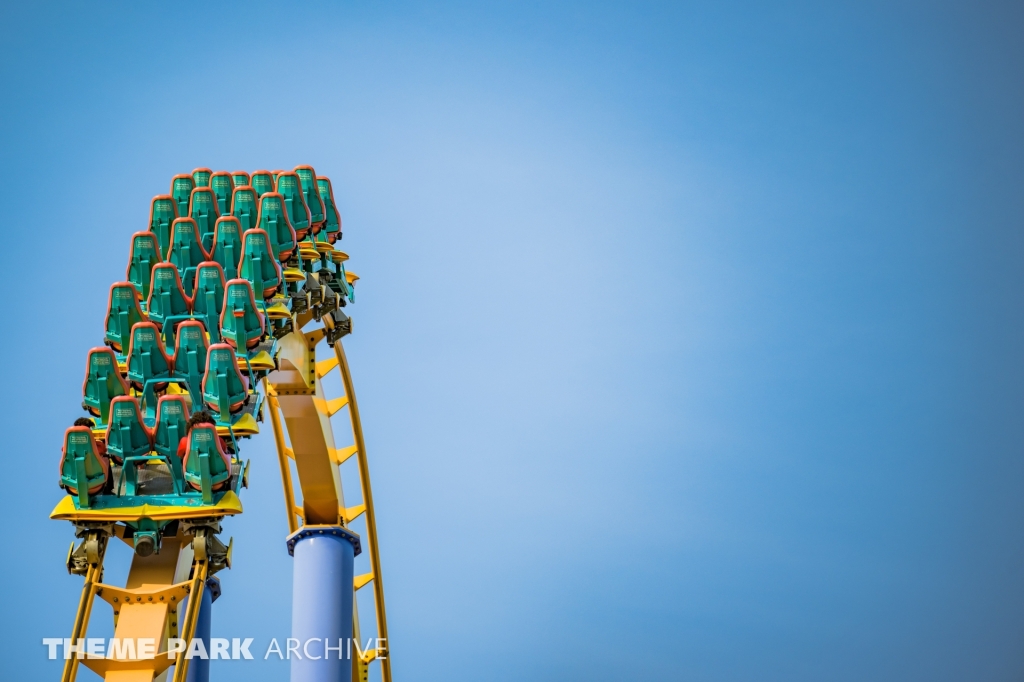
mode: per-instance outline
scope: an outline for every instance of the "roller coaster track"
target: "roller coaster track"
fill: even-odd
[[[98,348],[90,352],[85,391],[88,404],[91,385],[101,385],[99,398],[88,405],[98,421],[90,434],[112,452],[119,432],[123,457],[119,470],[112,457],[103,491],[91,492],[83,455],[72,456],[71,438],[90,429],[68,429],[61,478],[69,491],[50,516],[73,523],[77,540],[68,553],[68,571],[85,578],[69,641],[84,646],[97,597],[112,607],[118,650],[94,657],[78,648],[64,663],[62,682],[75,682],[81,664],[110,682],[206,680],[208,664],[187,656],[188,643],[198,636],[220,584],[214,574],[231,566],[232,543],[220,540],[223,520],[243,512],[238,495],[248,484],[248,463],[240,459],[241,443],[255,435],[268,415],[280,466],[291,550],[298,539],[318,533],[341,535],[369,557],[370,572],[353,577],[351,591],[372,590],[373,614],[371,631],[361,632],[359,615],[353,604],[353,639],[377,638],[378,647],[351,656],[352,680],[367,681],[371,662],[377,660],[383,682],[391,682],[383,583],[366,447],[352,377],[341,338],[351,332],[351,321],[340,309],[353,300],[355,276],[343,267],[348,256],[332,246],[342,233],[329,181],[300,166],[295,172],[213,173],[204,168],[172,179],[172,194],[154,198],[149,231],[159,248],[140,278],[137,233],[133,236],[128,275],[139,296],[142,320],[130,325],[131,347],[111,342],[127,339],[130,314],[108,312],[106,343],[115,349],[119,372],[132,378],[136,360],[145,359],[144,370],[152,373],[151,354],[137,352],[135,335],[154,319],[167,352],[177,344],[167,375],[148,375],[128,386],[127,397],[111,399],[105,387],[117,384],[117,378],[91,384]],[[232,249],[222,267],[229,270],[237,257],[238,278],[248,278],[261,324],[257,347],[247,348],[245,334],[216,323],[217,318],[199,313],[200,272],[217,250],[214,242],[195,274],[182,267],[178,228],[196,227],[196,235],[226,221],[243,226],[255,218],[238,207],[251,186],[258,206],[253,230],[242,230],[241,252]],[[212,411],[231,460],[229,475],[217,490],[211,468],[217,458],[199,450],[201,424],[189,432],[184,463],[171,454],[182,431],[172,429],[171,451],[158,447],[167,424],[157,392],[182,400],[194,414],[200,407]],[[294,252],[278,260],[278,293],[268,296],[258,256],[250,254],[248,234],[301,223],[302,210],[309,219],[306,237],[294,229]],[[145,301],[146,280],[156,292],[158,265],[169,262],[195,282],[187,316],[159,318],[152,296]],[[229,414],[225,374],[214,374],[212,341],[230,339],[234,332],[237,373],[250,379],[243,410]],[[187,376],[174,333],[193,319],[205,324],[207,361],[200,388],[195,374]],[[102,582],[107,543],[122,541],[135,549],[125,586],[115,586]],[[117,410],[134,405],[151,439],[136,457],[128,457],[129,430]],[[347,506],[342,489],[341,466],[354,457],[361,499]],[[338,448],[331,417],[346,411],[351,440]],[[280,194],[287,219],[266,219],[264,200]],[[323,381],[336,371],[344,393],[329,398]],[[126,650],[121,643],[153,641],[153,651]],[[230,312],[232,279],[223,293],[222,312]],[[302,194],[288,196],[286,182],[301,183]],[[204,193],[220,200],[220,210],[204,205]],[[273,182],[260,193],[256,180],[265,181],[271,175]],[[350,527],[362,516],[364,527],[358,535]],[[225,177],[232,179],[230,200],[226,201]],[[193,187],[185,200],[189,176]]]

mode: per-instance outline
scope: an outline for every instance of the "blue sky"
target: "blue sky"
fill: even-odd
[[[100,342],[108,285],[123,277],[129,234],[145,227],[149,199],[190,169],[289,168],[306,162],[332,178],[359,287],[348,351],[365,423],[378,513],[396,680],[798,680],[1019,680],[1024,673],[1024,497],[1024,363],[1024,233],[1024,48],[1020,7],[993,3],[502,4],[309,2],[294,8],[268,4],[3,4],[0,25],[0,149],[7,200],[0,260],[9,284],[4,335],[8,478],[0,504],[9,525],[0,651],[6,671],[22,680],[57,676],[39,639],[69,633],[81,583],[62,568],[72,529],[45,517],[61,495],[56,485],[61,433],[79,411],[85,351]],[[214,635],[257,637],[256,650],[289,633],[291,570],[273,445],[268,435],[245,448],[254,465],[243,516],[228,523],[236,560],[214,612]],[[214,679],[284,680],[286,667],[262,662],[213,665]],[[129,556],[116,547],[106,579],[122,579]],[[109,628],[107,607],[98,603],[94,621]]]

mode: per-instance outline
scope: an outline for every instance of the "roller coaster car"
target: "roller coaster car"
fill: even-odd
[[[231,459],[221,446],[221,441],[214,425],[194,425],[188,436],[188,445],[183,463],[184,481],[191,487],[202,492],[205,500],[209,494],[209,502],[212,503],[212,492],[221,490],[230,486],[232,472]]]
[[[231,174],[235,187],[248,186],[250,185],[250,176],[248,172],[244,171],[233,171]]]
[[[212,174],[211,168],[197,168],[192,171],[191,175],[195,187],[209,187]]]
[[[110,403],[113,398],[129,394],[129,389],[120,373],[114,352],[106,347],[98,347],[90,350],[88,354],[85,377],[83,384],[83,408],[98,418],[104,426],[108,421]]]
[[[206,328],[210,331],[210,339],[215,342],[220,341],[220,315],[222,311],[225,292],[225,278],[223,269],[219,263],[212,260],[203,262],[197,267],[194,287],[193,302],[193,315],[203,320]],[[229,227],[234,227],[230,222]]]
[[[264,230],[269,235],[274,257],[284,264],[293,256],[298,240],[298,236],[289,218],[282,195],[272,192],[260,196],[257,224],[257,228]]]
[[[158,325],[162,329],[166,344],[168,339],[173,338],[173,329],[182,321],[190,318],[192,303],[191,299],[185,295],[178,270],[173,263],[161,263],[153,267],[150,294],[147,304],[147,309],[150,321]]]
[[[212,189],[208,187],[198,187],[192,191],[190,202],[190,217],[195,221],[197,228],[197,234],[204,251],[208,252],[212,247],[215,224],[220,215],[217,202],[217,198]]]
[[[170,195],[176,205],[177,211],[177,217],[189,216],[189,203],[192,191],[195,187],[194,181],[191,175],[185,174],[176,175],[172,178]]]
[[[171,236],[171,226],[174,220],[181,216],[187,215],[187,205],[185,213],[179,213],[179,205],[172,195],[159,195],[152,198],[149,225],[149,231],[153,233],[157,241],[159,252],[156,261],[160,260],[168,253]]]
[[[334,243],[341,238],[342,230],[342,221],[334,199],[332,186],[329,178],[321,176],[317,178],[318,189],[325,208],[325,226],[328,239],[330,243]]]
[[[293,171],[300,181],[302,194],[310,215],[310,223],[313,233],[319,233],[326,222],[325,205],[319,192],[314,169],[310,166],[305,166],[297,166]]]
[[[193,405],[202,405],[201,387],[207,360],[208,347],[206,331],[202,322],[198,320],[189,320],[181,323],[177,329],[175,351],[173,358],[173,376],[186,382],[191,396]]]
[[[282,172],[277,175],[276,182],[276,192],[282,196],[286,211],[292,226],[295,231],[297,239],[302,240],[311,229],[310,210],[305,201],[302,190],[300,179],[294,172]]]
[[[78,497],[80,506],[89,507],[90,496],[99,493],[106,487],[111,475],[110,466],[108,458],[100,454],[90,429],[85,426],[72,426],[65,431],[60,471],[60,485],[72,495]]]
[[[242,237],[242,256],[239,265],[239,277],[248,280],[251,284],[257,300],[265,301],[271,299],[278,290],[281,284],[281,272],[279,264],[271,250],[269,235],[264,230],[256,228],[246,231]]]
[[[105,343],[115,350],[118,354],[123,354],[123,350],[130,339],[131,330],[134,325],[147,319],[140,307],[137,290],[131,282],[119,282],[112,285],[109,292],[108,307],[105,323]]]
[[[167,261],[173,264],[178,270],[184,293],[188,297],[192,296],[196,270],[197,266],[204,261],[209,260],[209,255],[201,243],[197,224],[192,217],[175,219],[173,226],[171,248]]]
[[[219,171],[213,173],[210,178],[210,187],[216,198],[218,213],[222,216],[231,214],[231,208],[232,196],[235,184],[231,174],[225,171]]]
[[[275,181],[270,171],[260,170],[253,172],[250,181],[250,185],[255,192],[258,199],[267,193],[271,193],[275,192]]]
[[[129,259],[125,279],[133,284],[143,301],[148,300],[152,268],[162,260],[156,234],[152,232],[137,232],[132,237]]]

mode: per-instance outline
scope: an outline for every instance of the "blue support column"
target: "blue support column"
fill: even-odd
[[[198,616],[194,639],[201,640],[208,656],[210,651],[212,604],[220,595],[221,591],[219,578],[211,577],[206,580],[206,586],[202,593],[200,610]],[[210,660],[196,656],[190,659],[185,682],[209,682]],[[178,609],[179,616],[182,621],[187,610],[188,597]],[[179,633],[181,628],[179,624]]]
[[[293,606],[291,668],[291,682],[351,682],[352,668],[351,657],[356,650],[349,645],[353,635],[354,557],[361,552],[359,536],[340,526],[305,526],[287,538],[288,551],[294,558],[293,587]]]

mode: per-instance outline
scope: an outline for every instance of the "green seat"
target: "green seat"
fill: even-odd
[[[166,354],[160,331],[153,322],[146,321],[135,324],[132,329],[127,357],[127,379],[138,390],[143,390],[149,385],[156,384],[155,388],[160,389],[172,378],[173,368],[173,360]]]
[[[244,171],[233,171],[231,174],[235,187],[248,186],[250,185],[250,176],[248,172]]]
[[[289,219],[298,239],[302,240],[311,229],[310,216],[310,211],[305,201],[299,176],[294,173],[282,171],[277,175],[276,184],[276,192],[282,196]]]
[[[179,273],[185,295],[191,297],[194,289],[196,269],[200,263],[209,259],[208,255],[199,240],[198,228],[194,219],[190,218],[179,218],[174,222],[170,254],[167,260],[176,267]]]
[[[202,492],[204,504],[213,504],[212,492],[229,486],[231,477],[231,459],[224,451],[215,426],[208,424],[199,424],[192,428],[188,436],[188,446],[183,464],[184,481],[191,487]]]
[[[207,364],[202,386],[203,398],[206,405],[215,415],[219,415],[221,423],[230,423],[230,414],[241,411],[248,399],[248,383],[239,370],[234,348],[227,344],[214,344],[209,347],[207,354]]]
[[[173,460],[177,458],[177,451],[180,439],[184,438],[190,414],[184,395],[165,395],[159,399],[157,408],[155,425],[153,430],[154,436],[154,450],[159,454]]]
[[[157,235],[151,232],[136,232],[132,238],[129,259],[126,275],[127,280],[132,283],[143,300],[148,299],[152,267],[161,261],[161,252],[158,245]]]
[[[227,281],[224,305],[221,314],[220,324],[222,337],[225,342],[243,351],[258,345],[265,330],[263,317],[257,307],[250,282],[244,278]]]
[[[239,219],[233,216],[224,216],[219,219],[215,227],[212,251],[210,253],[211,260],[216,262],[221,266],[225,279],[235,279],[238,275],[238,265],[241,255],[241,235],[243,231]]]
[[[208,252],[212,247],[213,234],[216,222],[220,215],[217,202],[217,198],[212,189],[208,187],[198,187],[192,191],[190,206],[190,217],[196,222],[199,237],[204,249]]]
[[[138,293],[131,282],[119,282],[111,285],[108,302],[108,308],[105,323],[105,342],[119,354],[127,347],[132,327],[136,324],[146,319],[139,306]]]
[[[87,426],[72,426],[65,431],[60,473],[60,485],[73,495],[78,496],[80,507],[90,507],[90,496],[102,491],[110,476],[109,459],[100,455],[91,431]]]
[[[165,330],[177,322],[188,317],[191,310],[191,301],[185,294],[177,268],[173,263],[158,263],[153,269],[152,276],[150,294],[147,304],[147,309],[150,321],[155,323]]]
[[[204,320],[205,328],[210,330],[211,339],[216,342],[220,340],[219,333],[219,322],[224,299],[225,287],[225,280],[223,271],[220,265],[214,261],[206,261],[198,265],[196,277],[196,288],[193,297],[193,315]],[[189,323],[185,322],[182,326]]]
[[[250,181],[250,185],[256,193],[258,199],[264,194],[275,191],[275,184],[274,179],[270,172],[263,170],[258,170],[253,173]]]
[[[216,198],[217,206],[219,215],[230,215],[231,211],[231,201],[234,188],[234,182],[232,176],[225,171],[219,171],[213,173],[210,178],[210,188],[213,192]]]
[[[108,418],[110,401],[116,397],[128,394],[129,389],[120,373],[114,352],[108,347],[98,347],[90,350],[88,354],[85,378],[83,384],[83,408],[95,416],[99,417],[101,422],[105,424]]]
[[[187,213],[179,213],[177,203],[171,195],[158,195],[152,199],[149,225],[149,229],[156,237],[159,248],[160,259],[167,254],[170,242],[171,228],[173,221],[181,215],[187,215]]]
[[[269,193],[260,197],[257,227],[269,235],[272,249],[275,258],[282,262],[286,262],[294,253],[298,239],[296,232],[292,226],[282,196],[276,193]]]
[[[182,465],[178,453],[178,446],[181,439],[185,437],[189,416],[188,406],[183,395],[165,395],[160,398],[157,406],[155,423],[153,431],[154,438],[153,445],[154,451],[167,459],[170,464],[173,478],[177,481],[182,480]]]
[[[239,265],[239,277],[250,281],[257,300],[268,300],[276,293],[281,283],[281,272],[279,264],[272,252],[269,235],[263,229],[254,229],[244,232],[242,238],[242,256]]]
[[[171,196],[177,207],[177,217],[189,216],[189,202],[192,190],[196,187],[191,175],[183,174],[173,176],[171,183]]]
[[[191,175],[195,187],[209,187],[212,171],[208,168],[195,168]]]
[[[252,187],[244,186],[237,186],[234,191],[232,201],[232,215],[238,219],[243,232],[248,229],[252,229],[258,225],[258,200],[256,191]]]
[[[132,396],[122,396],[112,400],[110,422],[108,426],[106,440],[108,456],[117,464],[123,464],[131,458],[145,459],[153,449],[152,434],[143,421],[142,412],[137,399]]]
[[[205,371],[208,344],[205,327],[200,320],[189,320],[181,323],[176,330],[176,344],[173,360],[174,376],[187,382],[189,391],[192,396],[194,405],[201,404],[201,390],[203,375]]]
[[[304,200],[310,214],[310,223],[313,233],[319,232],[325,223],[325,207],[319,192],[314,169],[308,166],[299,166],[294,169],[294,173],[298,176]]]
[[[330,180],[326,177],[317,177],[317,183],[320,195],[325,207],[325,227],[329,242],[333,244],[341,237],[342,222],[338,208],[334,199],[333,190]]]

